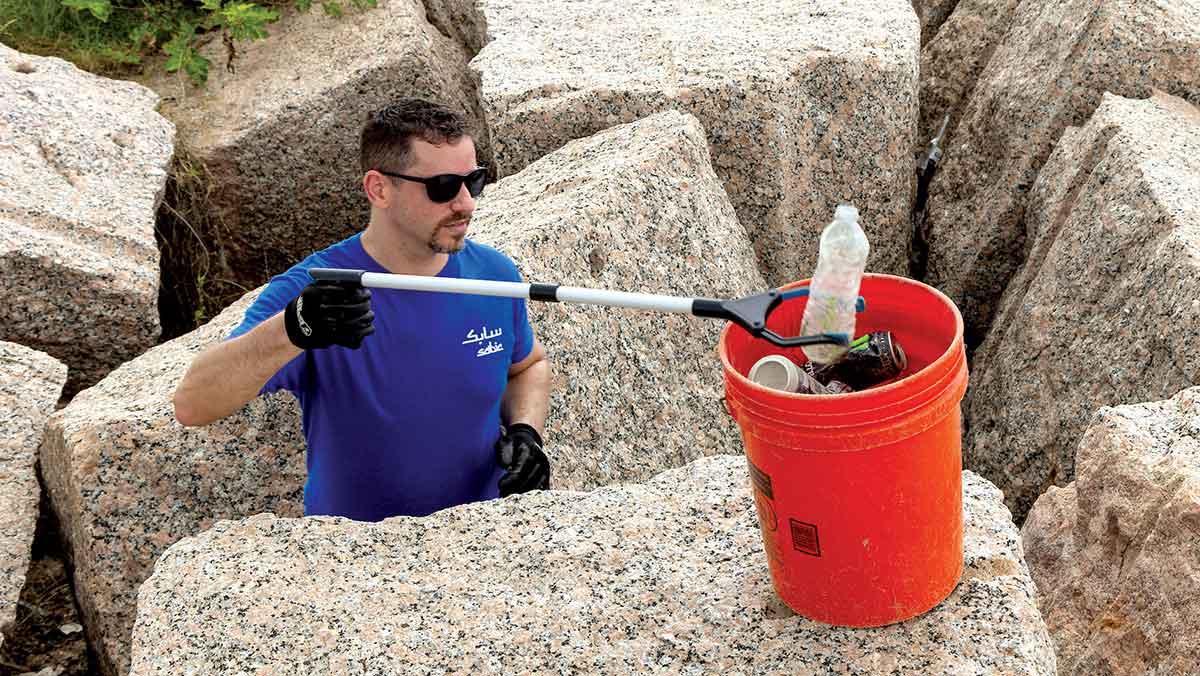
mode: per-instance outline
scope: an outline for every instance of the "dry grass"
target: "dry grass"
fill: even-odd
[[[85,676],[98,673],[83,632],[67,634],[60,629],[65,625],[81,623],[71,583],[58,525],[43,492],[35,538],[32,549],[33,559],[19,598],[15,622],[5,634],[5,640],[0,649],[0,676],[9,676],[49,668],[61,668],[60,676]]]
[[[165,194],[156,218],[156,238],[160,252],[161,277],[159,299],[159,312],[163,327],[162,341],[182,335],[205,323],[217,313],[250,290],[232,280],[220,253],[220,244],[224,226],[209,207],[211,187],[205,165],[178,138]]]

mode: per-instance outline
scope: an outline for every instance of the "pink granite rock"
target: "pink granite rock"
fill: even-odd
[[[873,272],[907,273],[918,82],[919,26],[909,0],[812,1],[768,0],[695,3],[688,0],[656,0],[629,5],[610,2],[543,3],[537,0],[460,0],[483,14],[469,25],[485,25],[488,41],[470,64],[480,75],[482,101],[500,176],[511,175],[571,140],[669,108],[695,114],[707,132],[713,165],[754,245],[764,277],[772,286],[809,277],[815,265],[818,237],[840,201],[856,204],[873,247],[869,265]]]
[[[1191,388],[1166,401],[1101,408],[1076,446],[1076,481],[1062,489],[1053,487],[1036,502],[1021,533],[1031,573],[1038,587],[1038,603],[1056,647],[1059,673],[1063,676],[1090,676],[1094,674],[1194,674],[1200,662],[1200,519],[1200,388]]]
[[[119,368],[50,417],[40,455],[44,480],[71,552],[76,594],[86,631],[105,675],[124,674],[128,668],[128,646],[138,588],[165,547],[183,537],[206,529],[217,519],[242,517],[264,511],[301,516],[301,493],[304,480],[304,440],[300,430],[299,408],[292,396],[286,393],[260,398],[235,415],[203,428],[184,428],[175,422],[171,397],[194,354],[231,331],[256,293],[252,292],[200,329],[152,349]]]
[[[42,438],[45,421],[53,411],[67,378],[67,366],[47,355],[13,343],[0,342],[0,429],[0,645],[16,616],[17,602],[25,582],[37,520],[40,490],[35,468],[37,448]]]
[[[105,373],[153,345],[159,336],[158,301],[159,257],[154,235],[155,215],[166,181],[166,170],[173,153],[174,127],[154,110],[159,99],[150,90],[133,83],[94,76],[63,60],[26,55],[0,44],[0,299],[0,339],[20,343],[51,355],[71,367],[66,395],[99,380]]]
[[[964,473],[965,567],[961,584],[940,606],[912,620],[869,631],[832,627],[796,616],[779,602],[771,585],[743,457],[717,456],[662,474],[646,484],[604,488],[588,493],[551,491],[453,508],[425,518],[398,517],[371,525],[333,518],[281,519],[268,514],[226,523],[170,547],[140,591],[132,674],[229,673],[337,675],[455,673],[707,674],[712,673],[797,674],[1055,674],[1054,654],[1034,600],[1017,533],[994,487],[971,473]]]
[[[929,248],[927,281],[945,291],[963,310],[969,344],[977,346],[993,319],[1006,284],[1023,260],[1029,192],[1064,129],[1081,125],[1092,115],[1105,91],[1132,98],[1145,98],[1154,87],[1200,104],[1200,6],[1193,2],[1143,2],[1139,0],[1065,0],[1058,2],[1023,2],[1018,6],[1008,28],[975,84],[932,188],[927,241]],[[983,5],[1002,10],[1004,5]]]
[[[1033,501],[1052,484],[1063,485],[1074,477],[1074,446],[1097,407],[1159,399],[1200,381],[1200,354],[1193,347],[1200,325],[1200,110],[1171,96],[1136,101],[1108,95],[1085,127],[1067,130],[1030,193],[1025,219],[1029,238],[1025,264],[1007,287],[994,329],[976,354],[972,382],[965,399],[968,427],[964,443],[964,463],[999,485],[1020,523]]]

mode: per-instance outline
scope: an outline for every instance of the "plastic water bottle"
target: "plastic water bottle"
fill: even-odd
[[[853,338],[856,320],[856,302],[869,251],[869,243],[864,232],[858,223],[858,210],[851,205],[839,205],[836,209],[834,219],[824,230],[820,239],[818,259],[801,325],[800,335],[813,335],[827,333],[843,333]],[[832,344],[803,346],[803,351],[811,361],[825,364],[835,362],[846,353],[848,347]]]

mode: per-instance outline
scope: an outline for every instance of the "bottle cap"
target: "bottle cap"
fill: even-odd
[[[763,357],[754,364],[749,373],[749,379],[762,386],[789,392],[796,392],[800,384],[800,368],[784,355],[774,354]]]

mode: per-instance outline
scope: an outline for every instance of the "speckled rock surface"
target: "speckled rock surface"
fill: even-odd
[[[487,20],[484,9],[489,0],[423,0],[429,22],[444,34],[453,39],[465,49],[468,57],[473,58],[488,41],[487,30]]]
[[[691,297],[736,298],[765,290],[747,238],[709,162],[704,130],[692,115],[669,111],[571,143],[489,189],[471,225],[479,240],[511,254],[527,281]],[[723,322],[683,315],[576,304],[530,303],[530,318],[540,341],[546,346],[554,374],[546,440],[553,449],[555,488],[584,489],[615,482],[643,480],[705,454],[740,448],[736,424],[724,409],[722,371],[715,349]]]
[[[926,35],[923,29],[920,71],[920,92],[921,114],[918,128],[922,145],[935,136],[945,115],[951,116],[942,145],[944,152],[953,144],[954,130],[961,119],[969,97],[996,48],[1004,38],[1020,0],[959,0],[952,5],[953,13],[943,16],[935,34]],[[951,3],[941,3],[935,6],[944,12]],[[949,156],[943,155],[942,164],[948,162]],[[930,17],[923,16],[923,27]]]
[[[0,342],[0,411],[4,412],[0,426],[0,645],[16,616],[17,602],[25,582],[37,520],[40,488],[35,469],[36,454],[47,418],[53,411],[67,378],[67,366],[45,354],[13,343]]]
[[[159,256],[154,236],[155,213],[166,183],[166,169],[173,152],[174,126],[154,111],[158,99],[152,92],[133,83],[96,77],[60,59],[29,56],[0,45],[0,298],[0,340],[14,341],[46,353],[70,366],[67,394],[95,382],[111,369],[152,346],[159,336],[158,300]]]
[[[1053,488],[1037,500],[1021,532],[1029,566],[1039,590],[1038,602],[1057,649],[1059,675],[1090,676],[1097,674],[1141,674],[1159,676],[1196,673],[1200,645],[1200,388],[1191,388],[1166,401],[1101,409],[1077,446],[1077,481],[1063,489]]]
[[[707,131],[713,165],[753,242],[764,276],[771,285],[809,277],[815,265],[818,236],[840,202],[851,201],[859,208],[872,248],[869,269],[874,272],[906,273],[911,196],[915,186],[912,154],[917,114],[919,24],[908,0],[835,1],[727,0],[699,4],[684,0],[649,0],[632,8],[617,2],[542,3],[531,0],[485,0],[481,5],[490,40],[470,63],[482,80],[481,96],[500,176],[514,173],[569,141],[668,108],[694,113]]]
[[[198,330],[152,349],[118,369],[50,417],[40,455],[44,480],[72,553],[76,596],[88,634],[105,674],[126,673],[138,585],[150,574],[154,561],[169,544],[209,527],[216,519],[243,517],[265,511],[292,516],[302,515],[301,493],[305,474],[303,437],[300,429],[299,408],[291,394],[282,393],[258,399],[233,416],[203,428],[184,428],[175,422],[171,398],[179,379],[199,349],[225,336],[241,319],[243,311],[257,293],[253,292]]]
[[[1200,104],[1200,6],[1193,2],[1145,2],[1138,0],[1065,0],[1061,2],[1023,2],[1016,11],[1004,38],[980,75],[930,193],[928,282],[937,286],[958,303],[966,321],[968,343],[978,345],[1008,281],[1022,261],[1028,193],[1064,128],[1085,123],[1106,91],[1132,98],[1147,98],[1152,86]]]
[[[224,522],[167,550],[139,595],[133,674],[340,674],[510,673],[679,674],[1054,674],[1053,649],[1036,609],[1017,534],[995,488],[971,473],[964,474],[966,566],[962,582],[950,597],[925,616],[873,631],[835,628],[795,616],[778,601],[771,586],[743,458],[726,456],[703,459],[644,484],[602,488],[590,493],[552,491],[454,508],[423,519],[400,517],[372,525],[331,518],[280,519],[264,514],[239,522]]]
[[[1193,346],[1200,327],[1200,110],[1178,99],[1162,95],[1138,101],[1108,95],[1086,126],[1068,130],[1031,191],[1026,217],[1030,240],[1026,263],[1009,285],[994,329],[976,355],[972,382],[966,398],[968,430],[964,445],[964,463],[1000,486],[1019,521],[1049,484],[1063,485],[1074,477],[1074,445],[1093,412],[1101,406],[1161,399],[1200,381],[1200,355]]]
[[[212,244],[224,258],[225,270],[216,270],[253,289],[306,256],[365,227],[370,210],[361,186],[358,139],[367,114],[404,95],[436,99],[467,112],[480,132],[476,139],[481,161],[488,162],[486,130],[480,121],[475,84],[463,49],[428,23],[421,0],[379,0],[377,9],[350,11],[337,20],[324,15],[317,3],[309,13],[288,12],[269,28],[270,38],[239,46],[234,74],[225,71],[224,47],[215,39],[204,53],[213,61],[206,90],[193,89],[182,77],[157,78],[147,83],[164,96],[164,113],[179,125],[182,146],[208,167],[211,207],[224,228]]]
[[[960,0],[911,0],[911,4],[918,15],[921,27],[921,45],[924,46],[930,42],[958,5],[963,4]]]

